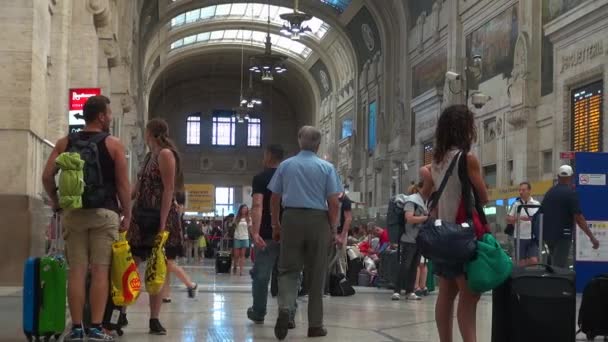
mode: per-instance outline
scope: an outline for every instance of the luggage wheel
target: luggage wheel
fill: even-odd
[[[123,336],[124,333],[122,329],[121,330],[120,328],[116,330],[117,335],[119,336]]]

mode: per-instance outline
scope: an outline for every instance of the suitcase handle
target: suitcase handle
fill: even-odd
[[[44,303],[44,295],[45,283],[43,282],[41,282],[40,287],[40,289],[38,297],[38,307],[39,309],[43,309]]]
[[[519,216],[522,210],[527,209],[539,209],[543,206],[539,205],[536,205],[520,204],[517,209],[517,215]]]
[[[525,266],[522,268],[539,268],[537,267],[544,268],[547,272],[551,273],[555,273],[555,270],[551,265],[539,263],[540,264],[530,265]]]

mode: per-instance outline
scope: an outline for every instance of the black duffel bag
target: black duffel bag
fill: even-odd
[[[419,250],[424,257],[438,263],[464,263],[473,259],[476,254],[477,243],[474,228],[465,223],[461,224],[450,223],[440,220],[432,220],[424,224],[426,225],[421,229],[417,238],[417,245]]]
[[[428,259],[438,263],[464,263],[474,258],[476,254],[477,242],[474,227],[469,223],[457,224],[443,220],[439,220],[429,217],[429,219],[422,225],[416,240],[417,246],[422,255]],[[466,154],[460,153],[453,158],[437,191],[430,196],[428,209],[431,214],[434,210],[453,172],[459,158],[466,158]]]

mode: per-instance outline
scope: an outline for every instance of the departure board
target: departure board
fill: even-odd
[[[428,144],[424,144],[424,148],[423,163],[424,165],[428,165],[432,163],[433,159],[433,143],[426,143]]]
[[[572,150],[578,152],[602,152],[602,114],[603,92],[603,82],[600,81],[572,91]]]

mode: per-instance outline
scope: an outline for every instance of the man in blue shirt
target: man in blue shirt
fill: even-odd
[[[309,290],[308,319],[309,324],[308,337],[327,336],[327,331],[323,326],[323,290],[328,264],[328,253],[334,231],[338,224],[339,194],[343,191],[339,177],[333,165],[319,158],[316,154],[320,145],[321,135],[319,130],[310,126],[303,126],[297,135],[301,153],[281,163],[268,186],[269,190],[273,192],[271,200],[271,211],[273,234],[275,241],[280,239],[281,247],[279,261],[279,292],[278,297],[279,313],[275,328],[275,336],[282,341],[287,335],[291,311],[296,310],[293,306],[296,298],[300,272],[305,268],[310,277],[307,281]],[[282,220],[279,220],[281,202],[284,208]]]
[[[599,243],[589,228],[580,208],[578,196],[572,188],[573,169],[568,165],[562,165],[558,171],[558,183],[547,192],[542,202],[543,222],[543,240],[547,244],[551,258],[551,265],[564,268],[568,267],[568,260],[572,243],[572,237],[576,224],[587,235],[591,242],[593,249],[599,248]]]

